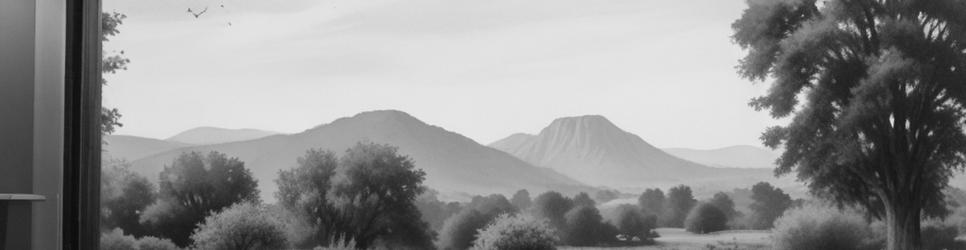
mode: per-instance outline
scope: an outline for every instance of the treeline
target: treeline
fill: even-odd
[[[359,143],[338,156],[329,151],[311,150],[298,159],[296,168],[279,171],[277,204],[264,204],[259,199],[257,183],[242,161],[218,152],[204,154],[197,152],[184,152],[159,174],[159,190],[146,178],[136,174],[123,164],[105,168],[102,180],[102,249],[269,249],[310,248],[320,246],[347,246],[364,249],[390,245],[394,249],[432,249],[435,235],[414,204],[417,197],[427,189],[422,184],[426,173],[415,168],[411,159],[398,154],[395,147],[370,143]],[[143,243],[159,247],[140,247]]]

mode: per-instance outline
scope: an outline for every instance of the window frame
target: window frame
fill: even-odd
[[[85,249],[99,249],[99,240],[101,135],[100,131],[101,93],[101,49],[100,26],[101,0],[67,0],[66,5],[66,13],[65,79],[64,136],[62,214],[61,230],[64,250]]]

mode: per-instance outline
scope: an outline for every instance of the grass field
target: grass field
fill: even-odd
[[[656,231],[662,236],[655,239],[656,245],[631,247],[610,247],[606,248],[596,247],[561,247],[560,250],[593,250],[600,249],[615,250],[619,249],[624,250],[705,250],[709,249],[722,250],[740,249],[741,250],[749,250],[770,249],[770,231],[764,231],[747,230],[735,231],[724,231],[716,233],[703,235],[690,233],[678,228],[661,228]]]

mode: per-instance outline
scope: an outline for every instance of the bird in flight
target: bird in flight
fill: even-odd
[[[209,7],[205,7],[202,11],[196,13],[190,8],[187,9],[187,12],[192,15],[196,18],[198,18],[202,15],[207,12],[208,8]]]

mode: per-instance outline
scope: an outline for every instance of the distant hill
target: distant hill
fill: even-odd
[[[185,131],[166,139],[168,141],[200,145],[216,144],[250,140],[261,138],[279,133],[275,132],[253,129],[231,129],[211,127],[199,127]]]
[[[511,154],[537,166],[552,168],[585,183],[598,186],[604,186],[626,190],[634,190],[649,186],[668,186],[676,184],[689,184],[698,189],[720,189],[753,183],[757,180],[773,179],[769,170],[713,168],[676,157],[651,145],[636,135],[624,131],[602,116],[591,115],[586,116],[558,118],[536,135],[517,134],[490,144],[490,146]]]
[[[715,149],[704,150],[683,148],[668,148],[662,149],[666,152],[677,157],[691,161],[715,167],[750,168],[775,168],[775,160],[782,154],[779,152],[759,147],[744,145],[737,146],[733,146]]]
[[[550,169],[535,167],[508,154],[485,146],[459,134],[423,122],[403,112],[397,111],[372,111],[341,119],[296,134],[271,136],[253,140],[214,145],[199,146],[177,149],[133,162],[134,170],[149,176],[155,176],[180,153],[189,150],[205,152],[215,150],[240,158],[251,169],[258,182],[263,200],[272,201],[277,188],[274,182],[279,170],[293,168],[298,158],[311,148],[321,148],[341,154],[348,148],[361,141],[389,144],[399,147],[399,152],[412,157],[417,168],[425,170],[427,174],[426,184],[431,188],[450,194],[478,194],[501,193],[509,195],[520,189],[528,189],[532,193],[554,190],[570,193],[593,190],[587,186]]]
[[[106,143],[103,147],[104,155],[111,158],[118,159],[125,159],[131,161],[159,153],[182,147],[193,146],[190,144],[135,136],[123,135],[108,135],[103,138]]]

